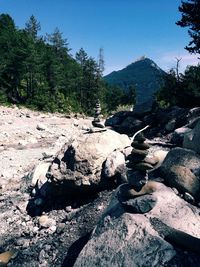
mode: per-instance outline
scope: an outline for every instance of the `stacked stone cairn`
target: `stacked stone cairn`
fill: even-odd
[[[138,133],[135,137],[131,145],[133,148],[130,155],[128,156],[127,169],[127,183],[122,184],[119,189],[117,193],[117,197],[120,203],[125,207],[127,211],[138,212],[136,203],[137,199],[142,197],[134,197],[132,188],[133,189],[138,192],[141,190],[148,180],[148,171],[152,170],[157,163],[159,161],[154,158],[149,156],[148,157],[150,145],[145,141],[146,139],[142,133]],[[151,199],[150,204],[154,203],[155,201]],[[145,205],[145,213],[148,209]],[[150,196],[146,196],[147,200]]]
[[[103,122],[101,122],[102,115],[101,114],[101,107],[100,102],[98,99],[95,106],[95,111],[94,118],[92,122],[92,124],[94,127],[101,128],[105,128],[105,126]]]

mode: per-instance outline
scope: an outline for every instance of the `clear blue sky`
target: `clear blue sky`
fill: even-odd
[[[165,70],[175,66],[175,57],[182,58],[181,65],[182,70],[189,64],[195,64],[198,58],[190,55],[183,47],[189,43],[189,38],[186,29],[179,28],[175,23],[181,16],[177,9],[182,0],[83,0],[0,0],[0,13],[8,13],[12,17],[19,28],[24,28],[26,22],[32,14],[37,18],[41,25],[41,30],[40,35],[45,35],[45,33],[52,33],[57,26],[63,34],[63,37],[67,38],[73,55],[82,47],[91,56],[97,59],[100,47],[104,48],[105,70],[105,74],[122,68],[144,55],[154,60],[159,66]]]

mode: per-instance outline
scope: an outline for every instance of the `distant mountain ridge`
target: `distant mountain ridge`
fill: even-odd
[[[136,103],[140,104],[145,102],[152,98],[155,92],[158,91],[162,83],[163,76],[167,74],[154,62],[150,59],[145,57],[141,57],[141,58],[137,60],[121,70],[112,72],[104,77],[104,80],[108,83],[112,85],[117,85],[125,90],[127,89],[129,85],[135,85],[137,96]]]

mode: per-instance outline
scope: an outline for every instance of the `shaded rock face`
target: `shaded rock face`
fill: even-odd
[[[132,116],[128,117],[124,120],[123,121],[120,125],[116,126],[115,126],[118,132],[120,133],[124,133],[129,134],[138,130],[142,128],[144,125],[142,121],[134,117],[130,117]]]
[[[103,219],[96,228],[89,243],[84,248],[80,254],[74,266],[74,267],[87,266],[103,266],[101,267],[120,266],[128,267],[137,266],[161,266],[172,258],[175,253],[171,245],[160,238],[156,232],[151,226],[147,219],[145,219],[143,215],[136,214],[135,216],[125,213],[118,218],[113,218],[108,216]]]
[[[177,106],[164,109],[158,108],[156,104],[148,105],[148,103],[141,105],[135,107],[132,112],[126,112],[128,111],[120,112],[115,114],[111,117],[106,120],[105,125],[113,127],[117,131],[121,133],[134,134],[138,130],[142,128],[146,125],[152,126],[145,132],[150,136],[154,136],[158,134],[167,134],[174,131],[176,129],[186,125],[192,121],[192,124],[195,124],[197,117],[191,119],[191,116],[195,116],[196,112],[194,115],[189,115],[189,110],[187,109],[176,107]],[[191,128],[191,124],[187,126]]]
[[[109,205],[93,232],[90,239],[81,252],[74,266],[76,267],[85,266],[129,266],[188,266],[188,262],[197,264],[199,257],[188,252],[186,256],[186,260],[180,257],[180,250],[176,250],[172,245],[177,244],[177,233],[176,229],[182,231],[181,237],[178,241],[179,246],[185,242],[189,249],[191,244],[187,244],[187,235],[182,234],[184,232],[192,236],[200,238],[200,230],[199,209],[187,203],[173,192],[173,190],[160,183],[159,189],[150,195],[146,195],[130,200],[127,204],[133,208],[128,212],[118,200],[117,197],[117,189]],[[170,235],[170,243],[166,242],[163,238]],[[154,205],[148,205],[148,198]],[[172,260],[177,264],[171,264]],[[144,214],[134,214],[139,212]],[[161,227],[158,223],[156,222],[161,222]]]
[[[187,127],[180,127],[182,128],[177,128],[173,133],[171,138],[171,142],[176,144],[180,146],[182,146],[184,138],[185,135],[191,131],[191,129]]]
[[[199,154],[200,154],[200,120],[195,127],[194,129],[189,132],[188,132],[184,135],[183,146],[185,148],[191,149],[195,151]]]
[[[198,154],[191,150],[180,148],[174,148],[168,153],[163,163],[160,167],[160,171],[162,175],[166,182],[169,186],[177,188],[181,193],[188,192],[194,196],[198,201],[200,198],[200,179],[199,181],[200,173],[200,157]]]
[[[112,179],[108,179],[111,175],[107,175],[107,180],[103,175],[102,169],[105,161],[108,156],[116,149],[122,149],[130,144],[130,140],[127,136],[119,134],[110,130],[105,132],[90,134],[80,135],[76,140],[69,143],[65,144],[61,150],[57,155],[51,165],[49,171],[47,175],[50,179],[52,183],[59,185],[59,190],[66,195],[81,193],[94,190],[98,191],[109,186],[113,181]],[[111,172],[115,175],[115,170],[108,170],[107,173]]]

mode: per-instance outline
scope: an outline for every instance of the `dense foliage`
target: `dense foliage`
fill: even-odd
[[[177,22],[177,26],[178,25],[182,27],[189,27],[189,28],[188,32],[192,40],[190,41],[188,46],[186,46],[186,48],[189,52],[193,53],[197,53],[200,54],[200,0],[191,0],[187,1],[182,1],[182,3],[180,7],[179,6],[179,10],[182,14],[182,17],[180,21]]]
[[[163,86],[156,96],[161,105],[167,106],[172,105],[177,105],[183,107],[194,107],[200,105],[200,65],[196,66],[191,66],[187,68],[184,74],[178,74],[178,64],[176,71],[172,70],[165,76],[164,82]],[[182,13],[182,18],[176,24],[182,27],[189,27],[189,34],[192,40],[190,41],[189,46],[186,46],[186,49],[191,53],[200,54],[200,0],[190,0],[188,1],[182,1],[179,11]]]
[[[135,95],[131,93],[132,98],[129,97],[132,90],[127,93],[116,87],[107,85],[102,79],[103,65],[104,63],[102,55],[102,50],[98,63],[92,58],[81,48],[76,54],[75,58],[72,57],[67,40],[63,38],[62,33],[56,28],[54,32],[45,36],[37,36],[40,29],[40,24],[33,15],[25,25],[25,29],[18,29],[13,20],[8,14],[0,14],[0,21],[0,103],[12,103],[21,104],[42,110],[50,111],[69,112],[83,112],[87,114],[92,114],[97,98],[101,101],[105,111],[115,110],[119,104],[123,104],[134,103],[134,99]]]
[[[184,74],[179,74],[178,78],[176,73],[173,69],[166,75],[164,84],[162,88],[157,92],[156,97],[158,102],[163,106],[171,106],[176,105],[182,107],[192,107],[199,106],[200,104],[200,65],[198,66],[191,66],[187,68]]]

